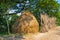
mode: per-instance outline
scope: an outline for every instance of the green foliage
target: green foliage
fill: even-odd
[[[12,26],[16,20],[19,16],[15,14],[16,15],[10,15],[10,18],[8,22],[9,22],[10,33],[11,31],[12,33]]]
[[[57,25],[59,25],[60,27],[60,10],[57,14]]]
[[[39,12],[44,12],[51,16],[56,16],[56,15],[58,11],[59,4],[54,0],[40,0],[37,4],[37,8],[39,8]]]
[[[0,32],[6,32],[7,28],[6,27],[6,21],[4,17],[5,16],[0,16]]]
[[[5,15],[1,15],[1,14],[8,14],[7,11],[10,8],[17,3],[16,2],[13,2],[11,1],[10,0],[8,1],[8,0],[0,0],[0,34],[2,32],[2,33],[5,33],[8,32],[8,26],[11,27],[9,26],[10,24],[13,25],[10,23],[11,20],[9,20],[10,16],[7,17],[7,15],[5,16]],[[7,24],[9,25],[7,26]],[[14,18],[13,18],[14,19]],[[8,23],[7,23],[8,22]]]

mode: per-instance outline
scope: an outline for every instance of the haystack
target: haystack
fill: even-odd
[[[46,14],[41,14],[40,17],[41,15],[40,20],[41,18],[41,23],[40,32],[47,32],[52,28],[56,27],[56,18],[54,17],[50,17]]]
[[[13,32],[16,33],[24,33],[22,34],[27,33],[34,33],[38,32],[38,29],[39,25],[36,19],[33,15],[34,14],[30,14],[32,13],[28,11],[23,11],[25,12],[22,12],[21,16],[17,19],[13,26]]]

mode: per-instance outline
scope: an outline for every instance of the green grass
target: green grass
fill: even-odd
[[[5,32],[0,32],[0,36],[7,35],[9,34]]]

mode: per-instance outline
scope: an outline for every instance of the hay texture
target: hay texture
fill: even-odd
[[[40,15],[41,23],[40,32],[47,32],[52,28],[56,27],[56,18],[54,17],[50,17],[46,14],[42,14]]]
[[[39,25],[36,19],[33,15],[34,14],[30,14],[32,13],[28,11],[23,11],[25,12],[22,12],[21,16],[17,19],[13,26],[13,32],[16,33],[24,33],[22,34],[29,33],[34,33],[38,32],[38,29]]]

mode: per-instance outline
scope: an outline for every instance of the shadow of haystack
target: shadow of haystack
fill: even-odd
[[[46,32],[50,30],[52,28],[56,27],[56,18],[54,17],[50,17],[46,14],[40,14],[41,23],[40,32]]]
[[[30,14],[32,13],[28,11],[23,11],[25,12],[22,12],[21,16],[17,19],[13,26],[13,32],[16,33],[24,33],[22,34],[30,33],[34,33],[38,32],[39,28],[38,30],[39,25],[36,19],[33,15],[34,14]]]

